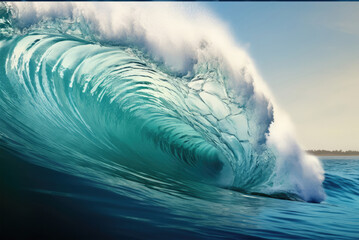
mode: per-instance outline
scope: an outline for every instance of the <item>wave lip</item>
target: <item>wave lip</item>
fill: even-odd
[[[322,189],[323,171],[317,159],[304,154],[291,133],[290,128],[284,129],[277,119],[283,119],[272,109],[278,109],[270,100],[270,96],[248,57],[233,41],[219,22],[206,23],[208,16],[198,13],[189,21],[185,10],[179,10],[177,5],[158,5],[155,10],[152,5],[123,4],[109,3],[100,8],[98,4],[66,3],[51,3],[46,7],[36,3],[15,3],[10,7],[6,5],[1,7],[2,18],[6,24],[2,25],[1,52],[0,73],[4,76],[1,82],[0,107],[5,114],[0,119],[0,132],[13,148],[35,158],[41,164],[67,171],[80,171],[85,164],[108,169],[114,163],[126,168],[158,175],[164,173],[180,178],[191,178],[225,187],[242,189],[247,192],[258,192],[264,194],[275,194],[280,191],[295,194],[307,201],[320,201],[325,197]],[[170,25],[162,21],[166,17],[172,22],[181,23],[179,30],[174,32]],[[166,13],[165,16],[156,16],[158,9]],[[207,35],[203,29],[213,29]],[[123,13],[119,20],[117,10]]]

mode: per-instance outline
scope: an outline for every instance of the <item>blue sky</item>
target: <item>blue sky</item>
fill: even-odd
[[[359,3],[340,2],[328,3],[302,3],[298,2],[288,3],[239,2],[233,3],[220,3],[203,3],[228,26],[238,43],[246,49],[256,64],[258,70],[271,89],[279,104],[290,116],[296,127],[299,140],[307,149],[328,149],[359,150]]]

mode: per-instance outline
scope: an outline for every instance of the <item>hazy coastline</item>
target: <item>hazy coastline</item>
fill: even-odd
[[[326,150],[307,150],[306,152],[313,155],[318,156],[359,156],[359,151],[354,151],[350,150],[348,151],[336,150],[332,151]]]

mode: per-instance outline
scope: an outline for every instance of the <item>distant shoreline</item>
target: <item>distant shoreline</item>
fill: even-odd
[[[345,151],[337,150],[333,151],[323,150],[307,150],[306,152],[313,155],[318,156],[359,156],[359,151]]]

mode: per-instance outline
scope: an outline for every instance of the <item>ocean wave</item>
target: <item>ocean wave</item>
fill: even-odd
[[[306,201],[320,202],[325,198],[322,187],[323,171],[318,159],[303,152],[296,140],[288,122],[275,103],[269,91],[257,73],[253,63],[244,50],[237,46],[224,26],[208,12],[196,11],[198,5],[192,5],[192,14],[182,4],[150,4],[84,3],[13,3],[1,5],[0,58],[0,107],[2,114],[0,118],[0,137],[7,146],[21,154],[25,159],[47,167],[99,180],[125,177],[134,181],[166,181],[170,179],[181,182],[189,180],[252,193],[274,196],[285,195],[292,199],[293,195]]]

